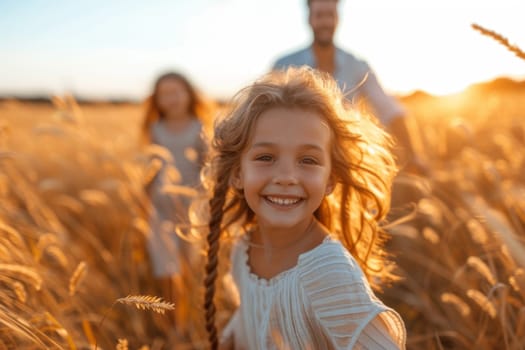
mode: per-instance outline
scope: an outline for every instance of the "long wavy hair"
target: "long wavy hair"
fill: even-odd
[[[249,143],[258,117],[267,110],[274,108],[291,108],[312,111],[322,116],[331,129],[331,144],[332,174],[335,184],[334,191],[324,199],[314,215],[348,250],[359,263],[373,287],[378,287],[380,282],[391,277],[391,265],[382,249],[384,234],[379,225],[389,210],[391,187],[397,168],[391,150],[393,141],[372,116],[363,115],[351,109],[334,80],[327,74],[305,67],[271,72],[241,91],[234,97],[231,110],[215,124],[210,159],[203,171],[203,180],[209,195],[209,216],[207,240],[207,262],[205,268],[205,309],[206,325],[212,350],[218,347],[214,300],[220,242],[225,238],[244,233],[256,224],[254,214],[243,197],[231,184],[232,177],[240,168],[241,155]]]
[[[153,93],[144,101],[144,107],[145,111],[142,125],[141,136],[143,143],[148,144],[151,142],[150,135],[152,125],[159,120],[161,120],[165,117],[159,107],[158,102],[158,91],[162,82],[171,79],[179,80],[184,86],[188,93],[189,97],[188,114],[193,117],[197,118],[205,125],[210,124],[214,107],[212,102],[204,97],[194,86],[187,77],[180,73],[170,71],[159,76],[156,80],[153,86]]]

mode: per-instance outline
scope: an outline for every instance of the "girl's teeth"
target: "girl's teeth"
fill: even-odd
[[[291,205],[296,203],[299,202],[299,199],[280,198],[272,197],[266,197],[272,202],[281,205]]]

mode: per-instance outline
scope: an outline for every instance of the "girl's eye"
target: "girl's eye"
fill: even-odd
[[[270,155],[262,155],[255,157],[255,160],[258,161],[268,162],[273,160],[273,157]]]
[[[316,165],[320,163],[315,159],[316,158],[311,157],[305,157],[301,159],[301,163],[309,165]]]

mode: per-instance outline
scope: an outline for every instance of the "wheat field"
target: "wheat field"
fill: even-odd
[[[202,304],[202,266],[192,266],[184,274],[185,300],[160,300],[159,287],[152,277],[145,242],[148,231],[148,204],[143,189],[150,165],[137,145],[142,109],[136,104],[99,104],[79,106],[71,97],[55,97],[52,104],[23,103],[15,100],[0,101],[0,349],[206,349]],[[459,95],[436,98],[419,93],[401,100],[409,112],[412,142],[418,154],[426,162],[429,172],[423,176],[402,171],[396,181],[390,219],[406,218],[387,227],[392,238],[386,247],[398,266],[399,281],[385,288],[379,296],[388,305],[399,311],[408,328],[407,349],[525,349],[525,124],[521,121],[525,114],[525,88],[494,85],[470,89]],[[231,280],[221,280],[225,292],[219,296],[219,323],[227,320],[233,308],[235,296],[229,295]],[[168,315],[173,307],[177,310],[185,310],[186,322],[171,328]]]

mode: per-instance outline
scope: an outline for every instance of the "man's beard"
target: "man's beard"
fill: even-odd
[[[334,45],[333,44],[333,33],[329,34],[331,35],[314,35],[314,40],[316,44],[322,47],[326,47]]]

